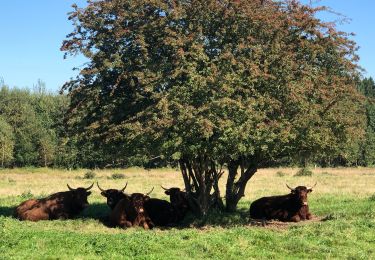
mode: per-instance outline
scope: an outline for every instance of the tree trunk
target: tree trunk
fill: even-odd
[[[190,159],[184,158],[179,160],[180,167],[184,182],[186,191],[188,195],[190,207],[194,214],[200,217],[205,217],[212,208],[223,208],[223,203],[220,194],[218,182],[224,171],[217,169],[214,162],[203,155],[196,158]]]
[[[226,212],[233,212],[237,209],[237,205],[239,201],[244,195],[245,189],[247,184],[250,179],[257,171],[257,167],[256,163],[250,164],[246,169],[241,161],[242,160],[233,160],[228,163],[228,177],[226,187]],[[235,182],[238,173],[238,169],[241,165],[241,174],[238,180]]]

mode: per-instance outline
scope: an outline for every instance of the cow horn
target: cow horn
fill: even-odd
[[[313,188],[317,185],[317,181],[313,186],[309,187],[306,188],[308,189],[312,189]]]
[[[94,181],[88,188],[85,188],[86,191],[90,190],[94,185]]]
[[[72,191],[76,189],[71,188],[68,183],[67,186],[71,192]]]
[[[104,192],[105,190],[100,187],[97,181],[97,185],[100,191]]]
[[[170,189],[165,188],[162,186],[160,187],[167,191],[168,190]]]
[[[291,188],[287,183],[286,186],[292,191],[295,189]]]
[[[146,195],[147,197],[150,193],[151,195],[152,190],[153,192],[154,187],[153,187],[150,192],[149,191]]]
[[[122,191],[120,192],[124,192],[124,191],[126,188],[128,184],[128,182],[126,182],[126,184],[124,188],[120,190]]]

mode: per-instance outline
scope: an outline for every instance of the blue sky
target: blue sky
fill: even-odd
[[[85,60],[81,57],[68,57],[65,61],[60,50],[61,44],[67,34],[73,30],[72,24],[67,18],[67,13],[72,10],[71,5],[76,2],[80,7],[85,4],[85,0],[0,0],[0,76],[8,86],[27,87],[31,88],[40,79],[45,82],[48,90],[57,92],[66,81],[75,76],[77,72],[72,70],[75,66],[80,66]],[[360,64],[368,72],[363,75],[375,77],[375,57],[373,50],[375,43],[374,14],[375,6],[375,0],[322,0],[319,4],[328,6],[352,19],[350,24],[340,24],[338,29],[356,33],[355,39],[359,46]],[[333,20],[332,16],[322,15],[323,19]],[[309,2],[308,0],[302,2]]]

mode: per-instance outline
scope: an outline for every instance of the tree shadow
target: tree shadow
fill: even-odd
[[[111,227],[110,224],[109,219],[110,209],[106,203],[92,203],[80,214],[76,217],[78,218],[87,219],[92,219],[97,220],[107,227]]]
[[[225,212],[213,210],[207,216],[203,218],[199,218],[192,214],[188,214],[183,221],[177,228],[203,228],[209,226],[216,227],[229,228],[237,226],[241,226],[248,225],[250,220],[248,210],[244,209],[239,209],[234,212]]]

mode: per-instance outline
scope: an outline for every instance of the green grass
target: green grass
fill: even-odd
[[[205,220],[196,220],[189,215],[181,227],[146,231],[140,228],[123,229],[109,228],[105,225],[108,209],[98,190],[93,188],[93,193],[89,198],[90,206],[77,219],[62,221],[21,222],[11,217],[14,206],[31,197],[41,197],[49,194],[51,190],[57,191],[66,190],[65,182],[73,183],[75,187],[85,186],[90,182],[98,180],[105,187],[121,188],[124,184],[124,180],[115,180],[108,178],[114,172],[97,171],[94,180],[77,180],[74,176],[81,175],[85,171],[55,172],[44,169],[40,172],[33,169],[32,173],[17,169],[13,171],[0,172],[0,259],[145,259],[328,259],[375,259],[375,197],[374,190],[375,174],[370,172],[364,175],[358,171],[340,173],[331,170],[329,175],[316,172],[312,176],[298,178],[310,184],[317,180],[318,184],[309,198],[310,209],[317,219],[295,224],[273,223],[264,227],[252,224],[248,217],[248,208],[252,200],[264,194],[282,194],[286,192],[285,182],[293,182],[296,170],[283,169],[284,176],[278,176],[278,169],[261,171],[256,175],[247,189],[245,199],[240,201],[238,213],[230,214],[212,214]],[[150,185],[155,186],[155,197],[166,198],[158,185],[172,183],[178,186],[182,185],[178,173],[167,171],[158,171],[143,172],[139,169],[121,170],[126,177],[131,191],[148,190]],[[34,181],[30,187],[26,188],[30,175]],[[9,178],[16,182],[9,183]]]

